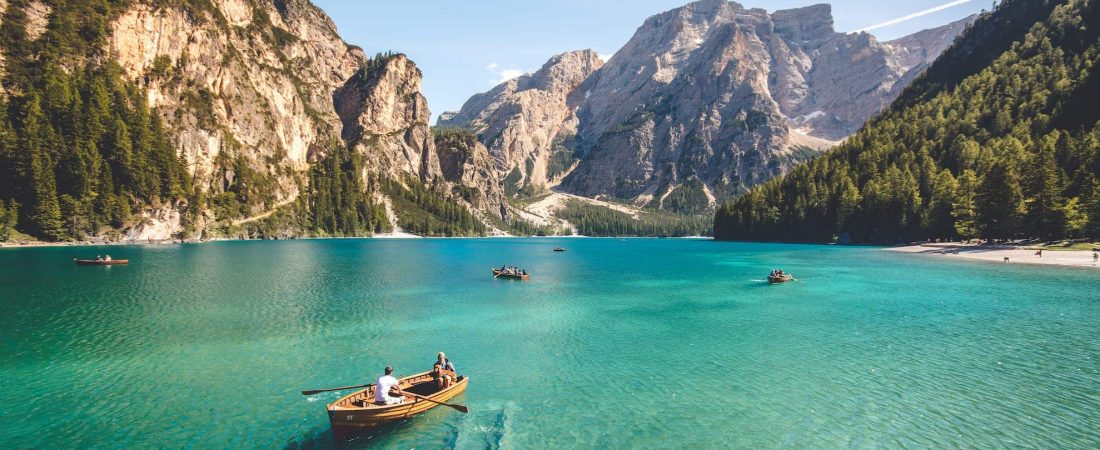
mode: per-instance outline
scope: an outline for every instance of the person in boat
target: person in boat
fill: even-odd
[[[441,390],[451,386],[454,382],[456,378],[456,372],[453,364],[446,356],[443,352],[439,352],[437,356],[437,360],[434,364],[431,372],[433,379],[435,379],[437,387]]]
[[[392,374],[393,370],[392,366],[385,367],[385,374],[377,379],[375,393],[375,397],[376,404],[383,405],[388,405],[401,404],[404,400],[404,394],[400,387],[399,382]]]
[[[101,261],[103,260],[101,255],[97,255],[95,259],[95,261]]]
[[[105,256],[104,261],[112,261],[112,259],[110,255],[109,254]]]

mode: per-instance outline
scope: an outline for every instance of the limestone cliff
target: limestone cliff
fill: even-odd
[[[342,136],[347,146],[366,155],[369,170],[399,179],[404,175],[411,175],[423,182],[429,182],[442,175],[429,124],[430,114],[426,100],[420,91],[422,75],[417,66],[403,54],[378,57],[363,67],[332,95],[336,110],[343,124]]]
[[[216,0],[206,9],[157,7],[144,2],[135,3],[113,23],[107,51],[146,92],[150,106],[156,108],[172,128],[181,155],[187,160],[198,188],[215,195],[232,183],[236,171],[226,162],[241,158],[258,174],[273,181],[264,201],[251,206],[257,214],[298,197],[301,176],[312,156],[339,141],[342,125],[331,96],[366,60],[361,50],[342,42],[332,22],[323,12],[305,0],[266,2],[243,0]],[[229,219],[206,214],[210,221]]]
[[[537,73],[502,84],[467,101],[461,111],[441,116],[440,122],[473,128],[497,160],[506,185],[555,185],[554,174],[566,174],[559,190],[589,197],[605,196],[650,206],[693,211],[787,171],[801,161],[845,138],[892,100],[962,31],[969,19],[883,44],[867,33],[847,34],[835,32],[829,4],[770,13],[722,0],[702,0],[649,18],[606,64],[569,62],[590,60],[589,52],[575,52],[555,57]],[[532,89],[533,81],[562,66],[556,73],[570,75],[555,89]]]
[[[560,171],[550,166],[551,159],[555,152],[572,152],[562,144],[576,132],[577,122],[576,111],[585,98],[578,89],[603,63],[591,49],[566,53],[553,57],[537,71],[503,83],[488,92],[475,95],[465,103],[460,111],[441,115],[439,125],[462,125],[470,128],[478,134],[495,161],[498,169],[507,178],[511,188],[534,187],[538,189],[545,188]]]

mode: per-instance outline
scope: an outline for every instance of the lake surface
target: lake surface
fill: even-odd
[[[702,239],[572,239],[328,240],[218,243],[175,246],[0,249],[0,447],[385,448],[938,448],[972,447],[1100,448],[1100,275],[1097,271],[983,263],[887,252],[874,248],[725,243]],[[339,392],[303,397],[298,391],[372,382],[389,363],[402,375],[430,369],[436,351],[446,351],[471,384],[459,401],[471,407],[468,415],[440,407],[389,430],[334,444],[324,408]],[[98,254],[131,259],[129,267],[77,267],[70,259]],[[527,283],[491,279],[490,266],[526,266],[534,277]],[[775,266],[794,273],[799,281],[769,287],[763,277]],[[550,252],[556,244],[569,248],[567,253]]]

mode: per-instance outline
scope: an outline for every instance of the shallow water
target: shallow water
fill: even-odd
[[[0,448],[57,447],[327,448],[334,445],[323,406],[339,393],[302,397],[297,391],[371,382],[388,363],[401,375],[429,369],[436,351],[445,350],[472,383],[460,400],[472,409],[468,416],[442,407],[379,433],[338,444],[342,447],[455,448],[688,448],[985,447],[1100,448],[1100,277],[1094,271],[956,261],[863,248],[734,243],[673,239],[426,239],[233,242],[181,246],[0,249]],[[528,283],[492,279],[489,269],[504,264],[524,265],[534,276]],[[126,267],[77,267],[69,260],[99,253],[132,260]],[[775,266],[796,274],[797,282],[769,287],[763,277]],[[550,252],[556,244],[569,248],[567,253]]]

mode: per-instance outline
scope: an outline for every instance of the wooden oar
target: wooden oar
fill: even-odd
[[[441,405],[447,406],[464,413],[469,413],[469,409],[466,405],[453,404],[445,403],[440,401],[434,400],[430,398],[407,392],[403,392],[404,395],[406,395],[431,402]]]
[[[324,392],[336,391],[354,389],[363,388],[371,386],[373,383],[371,384],[360,385],[354,386],[349,386],[336,388],[322,389],[301,391],[302,395],[306,395],[306,396]]]

